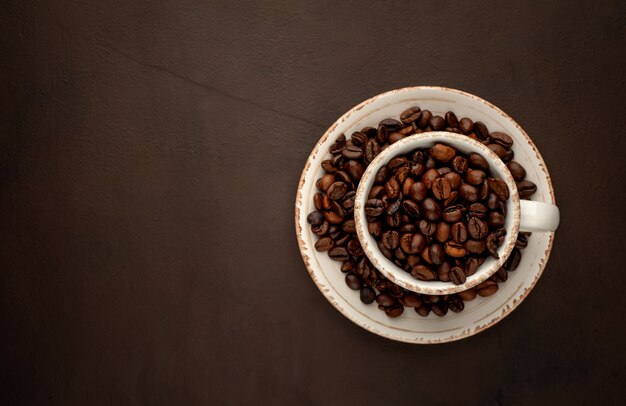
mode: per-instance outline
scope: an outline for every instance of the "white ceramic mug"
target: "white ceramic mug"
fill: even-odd
[[[555,231],[559,223],[559,211],[556,205],[540,202],[520,199],[516,184],[509,170],[493,151],[482,144],[466,136],[449,132],[429,132],[414,135],[401,140],[391,145],[380,153],[367,168],[360,182],[355,198],[354,215],[358,238],[367,256],[372,263],[383,275],[403,288],[420,293],[434,295],[453,294],[473,287],[485,281],[501,267],[510,255],[514,247],[519,232],[548,232]],[[374,184],[375,174],[395,156],[407,154],[419,148],[429,148],[437,143],[446,144],[465,154],[476,152],[488,160],[492,175],[505,181],[509,189],[510,197],[507,203],[507,214],[504,226],[506,233],[505,239],[498,249],[499,260],[490,256],[473,275],[467,277],[465,283],[456,286],[452,282],[432,281],[424,281],[416,279],[382,255],[373,236],[369,233],[364,209],[368,194]]]

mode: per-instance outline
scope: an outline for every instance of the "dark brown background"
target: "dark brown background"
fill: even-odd
[[[526,404],[624,402],[624,240],[624,127],[626,6],[624,2],[473,2],[363,1],[336,2],[124,1],[3,1],[0,5],[1,114],[0,141],[0,319],[1,325],[0,404],[349,404]],[[450,86],[478,94],[509,112],[531,135],[548,161],[563,219],[546,273],[524,304],[498,326],[462,342],[436,346],[413,346],[384,340],[352,324],[328,304],[308,276],[297,249],[293,221],[294,194],[305,159],[324,130],[342,113],[364,99],[389,89],[421,84]]]

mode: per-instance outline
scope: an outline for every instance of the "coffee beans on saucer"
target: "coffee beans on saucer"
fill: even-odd
[[[440,130],[463,134],[486,145],[506,163],[516,182],[521,198],[528,198],[537,191],[537,186],[526,178],[526,170],[514,160],[513,139],[503,132],[490,132],[484,123],[465,117],[459,118],[451,111],[441,116],[416,106],[401,112],[397,118],[388,118],[354,132],[349,138],[341,134],[329,148],[330,158],[320,163],[325,174],[316,182],[317,192],[313,197],[315,209],[306,217],[312,232],[319,237],[314,247],[340,263],[340,270],[344,273],[347,286],[357,292],[363,304],[374,304],[389,317],[399,317],[408,306],[422,316],[428,316],[431,312],[440,317],[464,310],[464,302],[496,294],[499,283],[505,283],[508,272],[514,272],[521,260],[523,250],[528,244],[529,233],[519,233],[514,251],[501,269],[489,279],[476,287],[453,295],[435,296],[419,294],[405,290],[387,279],[375,268],[364,254],[357,237],[353,214],[354,199],[359,182],[366,168],[381,151],[391,144],[416,133]],[[376,176],[376,182],[370,193],[379,196],[395,196],[388,207],[381,199],[366,206],[366,215],[377,217],[382,221],[368,222],[368,231],[379,238],[379,247],[382,252],[395,258],[404,257],[403,261],[424,278],[430,278],[461,283],[462,277],[475,272],[484,257],[471,253],[459,262],[446,252],[446,242],[451,242],[447,251],[459,256],[465,250],[482,251],[482,244],[471,243],[466,248],[467,241],[484,241],[488,253],[487,240],[499,227],[506,215],[499,206],[501,200],[493,189],[489,189],[488,165],[484,157],[473,155],[461,157],[440,146],[432,157],[422,150],[423,157],[417,157],[424,168],[421,179],[414,179],[410,170],[402,169],[405,161],[392,159]],[[487,239],[473,239],[468,228],[471,216],[487,223]],[[461,220],[451,221],[459,216],[457,208],[446,211],[452,204],[444,204],[455,191],[457,200],[474,201],[464,210],[460,210]],[[435,268],[420,255],[428,245],[427,258],[437,261],[443,256],[443,262]],[[419,212],[420,218],[417,224],[409,225],[401,221],[403,216],[415,216]],[[475,221],[472,226],[474,235],[482,237],[483,225]],[[486,182],[489,193],[486,201],[480,197]],[[386,235],[384,245],[382,235],[392,227],[398,232]],[[421,247],[417,254],[406,254],[402,246],[411,251]],[[497,246],[497,236],[490,238],[490,247]],[[468,177],[469,170],[484,171],[485,177],[477,172]],[[406,178],[413,179],[413,185],[405,187]],[[389,181],[392,174],[397,182]],[[412,238],[402,237],[410,233]]]

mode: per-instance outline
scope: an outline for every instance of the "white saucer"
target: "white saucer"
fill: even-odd
[[[389,117],[397,118],[401,112],[414,105],[442,116],[448,111],[454,111],[459,118],[468,117],[475,121],[483,121],[491,131],[505,131],[514,138],[515,159],[527,169],[527,178],[537,184],[538,191],[532,199],[555,204],[554,194],[548,171],[543,160],[533,142],[517,123],[495,106],[473,95],[456,90],[438,87],[413,87],[395,90],[374,97],[365,101],[352,109],[335,122],[317,143],[307,161],[300,180],[297,192],[295,220],[299,246],[303,259],[311,277],[323,294],[334,307],[356,324],[372,332],[387,338],[410,343],[429,344],[448,342],[468,337],[492,326],[505,317],[523,301],[539,279],[547,263],[553,243],[554,233],[534,233],[529,239],[527,248],[522,251],[522,259],[517,270],[509,274],[507,282],[499,284],[499,290],[495,295],[465,303],[465,310],[460,313],[449,313],[442,318],[432,314],[425,318],[408,308],[396,319],[389,318],[373,304],[365,305],[359,300],[359,292],[349,289],[344,281],[345,274],[340,271],[340,263],[330,259],[325,252],[319,253],[313,248],[317,237],[311,232],[306,220],[308,213],[314,210],[313,196],[316,191],[315,182],[324,172],[320,165],[323,160],[329,158],[328,148],[342,132],[349,138],[352,133],[366,126],[376,126],[381,119]]]

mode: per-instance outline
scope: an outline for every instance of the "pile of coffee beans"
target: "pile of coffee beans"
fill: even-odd
[[[452,282],[457,285],[465,283],[466,277],[475,273],[489,255],[499,259],[497,250],[503,241],[506,233],[504,227],[509,189],[503,180],[491,177],[489,162],[479,153],[462,154],[450,146],[438,143],[429,149],[417,149],[411,153],[393,158],[377,172],[364,209],[367,218],[369,231],[377,241],[378,247],[383,255],[419,280]]]
[[[513,142],[509,135],[499,132],[490,132],[484,123],[466,118],[458,119],[454,112],[447,112],[444,117],[434,115],[428,110],[413,107],[400,114],[399,120],[392,118],[384,119],[375,127],[366,127],[352,134],[348,140],[342,133],[329,148],[330,158],[320,163],[325,173],[316,183],[318,191],[314,196],[315,210],[308,215],[307,220],[318,239],[315,245],[316,250],[328,252],[329,257],[341,263],[341,272],[345,273],[346,284],[352,289],[359,292],[361,301],[366,304],[374,303],[390,317],[399,317],[406,307],[413,308],[420,316],[428,316],[431,311],[438,316],[445,316],[448,311],[459,312],[464,309],[464,302],[473,300],[478,296],[491,296],[497,292],[498,284],[507,281],[508,272],[515,271],[521,260],[521,251],[527,246],[530,233],[520,233],[517,238],[516,247],[504,265],[488,280],[473,288],[453,295],[435,296],[418,294],[405,290],[387,279],[373,266],[364,254],[357,237],[353,214],[354,201],[356,190],[365,169],[379,153],[391,144],[407,136],[427,131],[448,131],[463,134],[485,144],[506,163],[516,182],[521,198],[528,198],[537,190],[536,185],[526,179],[526,171],[520,164],[514,161]]]

